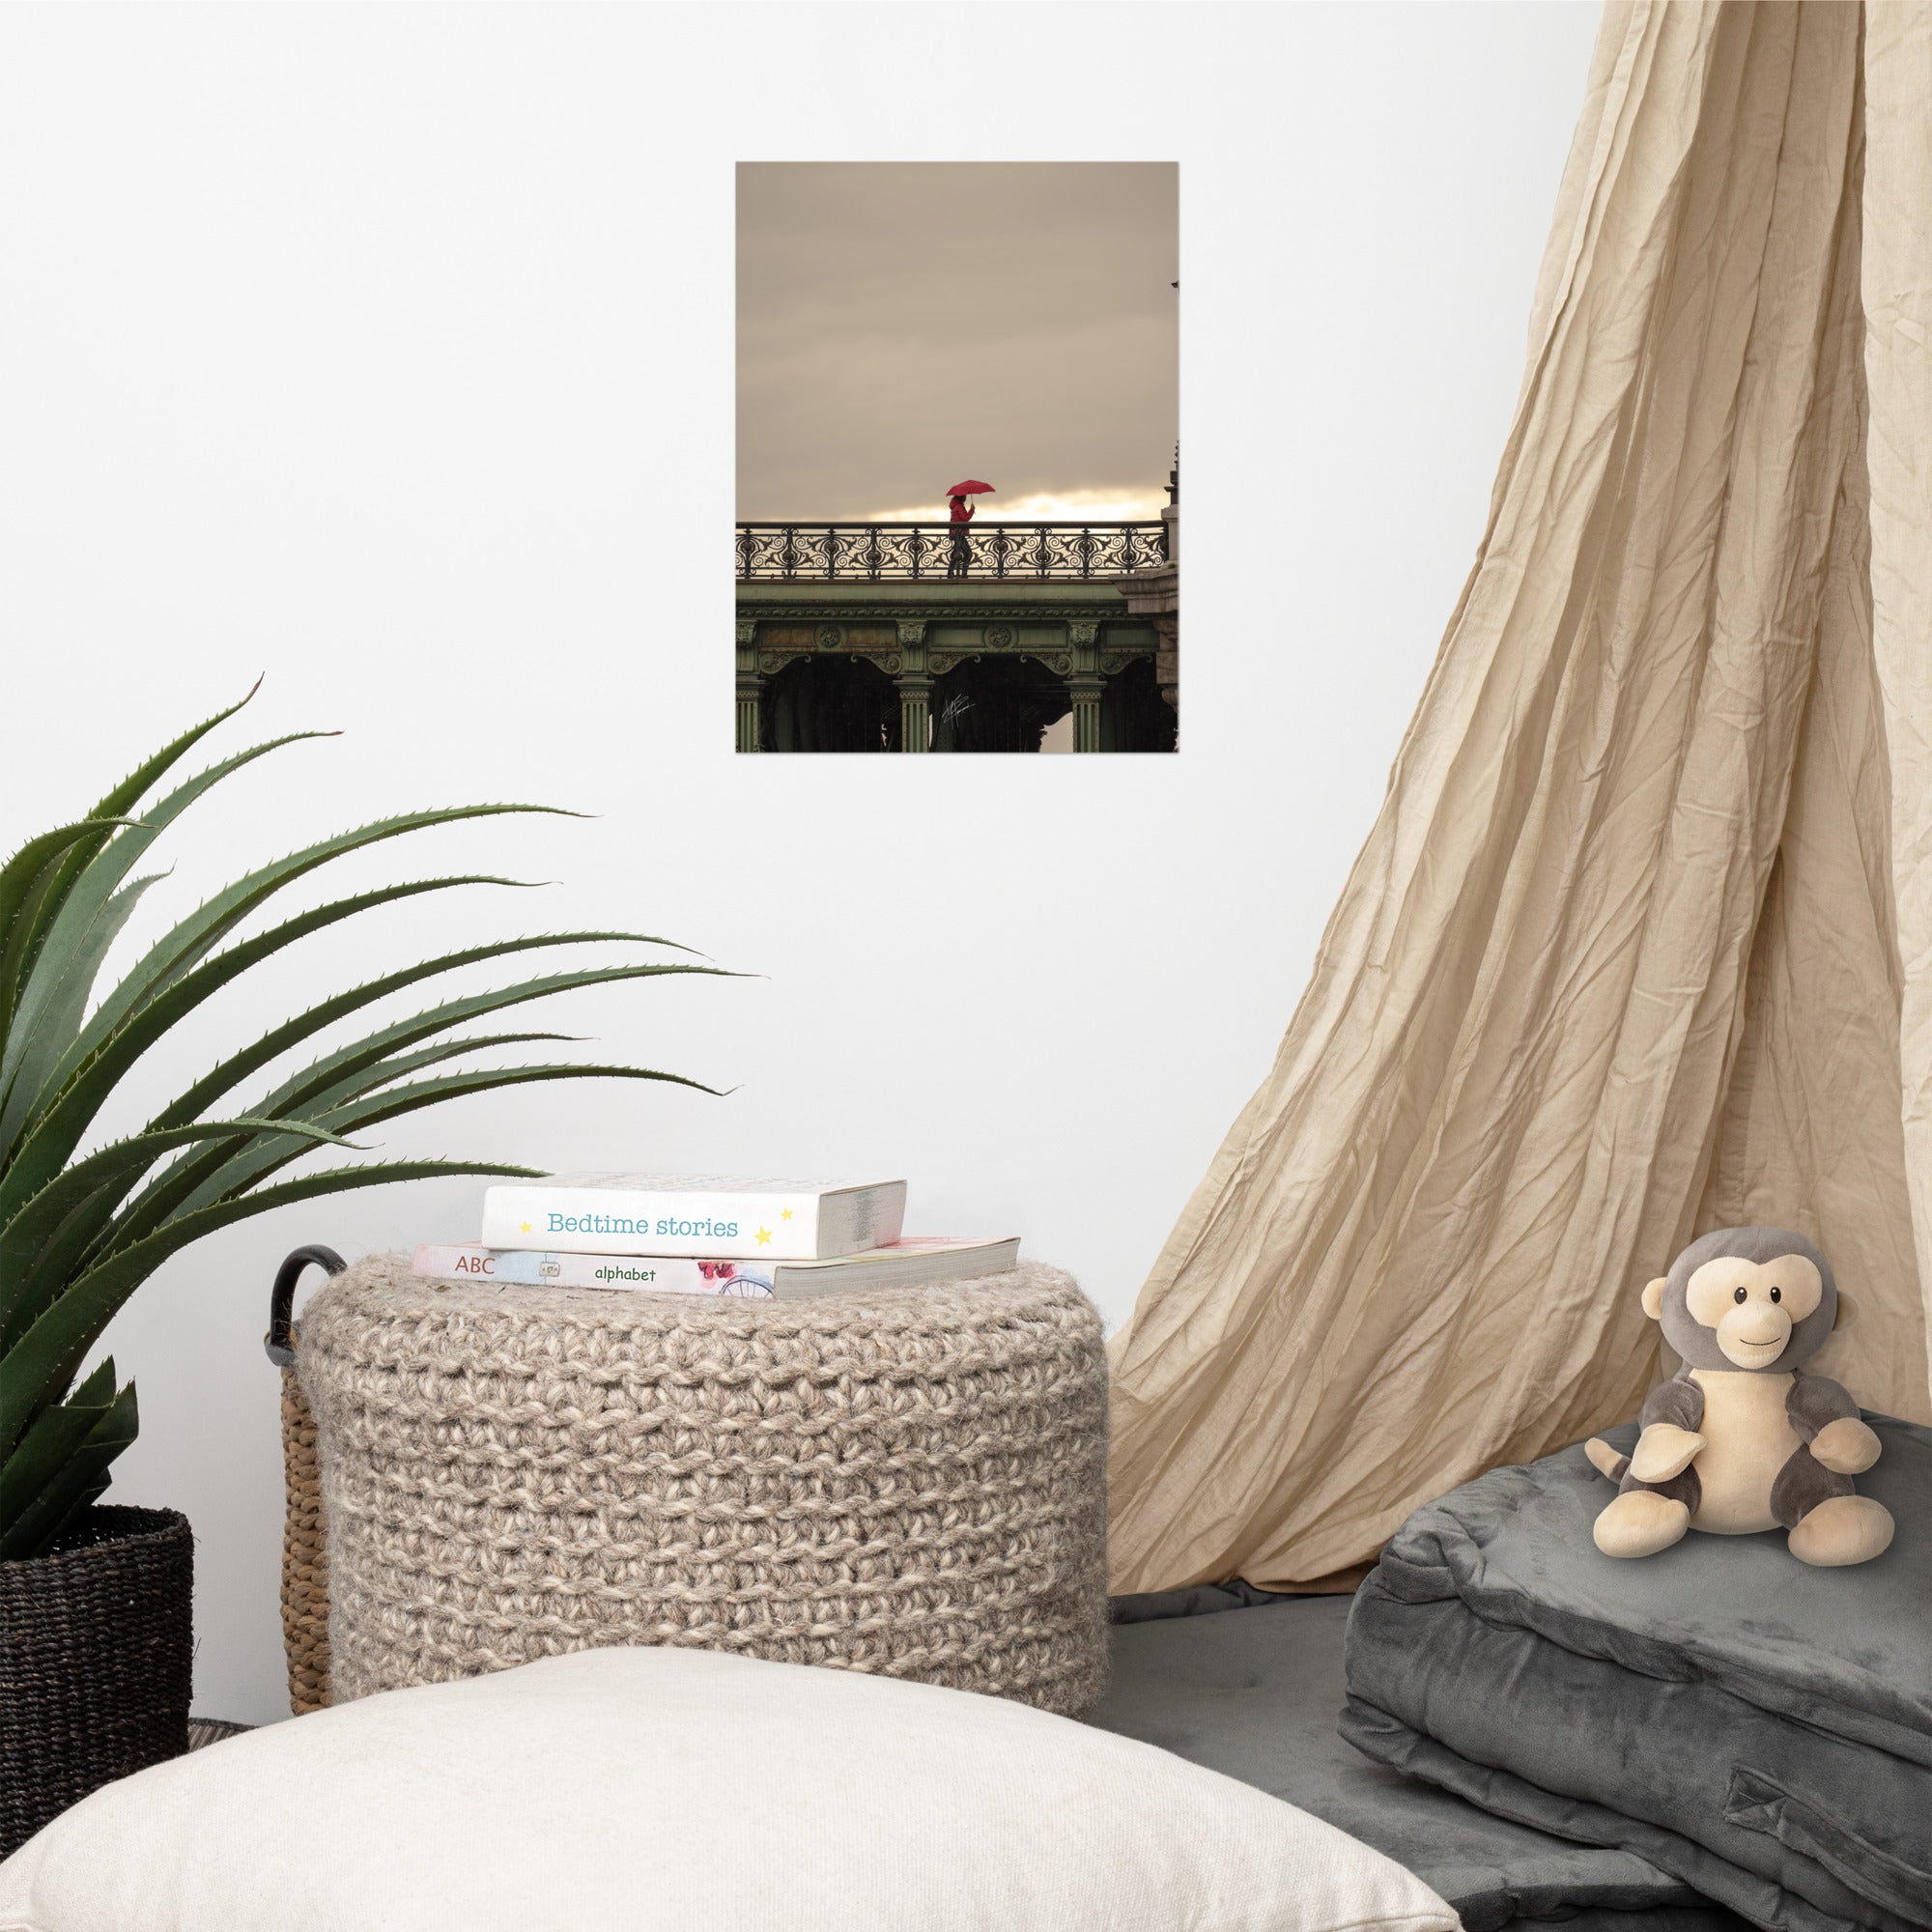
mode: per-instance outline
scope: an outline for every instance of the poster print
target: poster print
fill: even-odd
[[[1171,162],[758,163],[738,168],[737,313],[736,749],[741,753],[1167,753],[1177,749],[1179,713],[1178,167]]]

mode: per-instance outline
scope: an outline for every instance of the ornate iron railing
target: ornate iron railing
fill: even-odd
[[[810,579],[822,581],[1094,579],[1157,566],[1166,562],[1166,527],[1158,521],[1105,525],[1037,523],[987,524],[977,521],[967,525],[898,523],[831,525],[742,523],[737,526],[737,576],[740,581]]]

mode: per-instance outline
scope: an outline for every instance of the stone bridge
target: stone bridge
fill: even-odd
[[[1075,753],[1172,751],[1178,738],[1172,613],[1147,591],[1176,582],[1163,525],[1067,533],[1056,526],[976,526],[965,554],[928,525],[928,544],[905,543],[909,526],[740,526],[736,667],[738,751],[1037,752],[1045,729],[1069,714]]]

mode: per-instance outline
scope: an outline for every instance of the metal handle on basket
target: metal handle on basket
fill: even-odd
[[[294,1293],[298,1279],[310,1264],[322,1266],[331,1276],[344,1271],[348,1264],[334,1250],[321,1244],[301,1246],[291,1252],[280,1266],[271,1288],[270,1324],[263,1343],[269,1359],[279,1368],[291,1368],[295,1361],[292,1315]]]

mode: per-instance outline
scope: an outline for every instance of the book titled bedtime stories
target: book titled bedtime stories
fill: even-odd
[[[491,1186],[485,1191],[480,1245],[487,1248],[647,1256],[800,1261],[832,1259],[895,1243],[903,1231],[906,1186],[904,1180],[838,1181],[654,1176],[616,1173],[568,1175]]]

